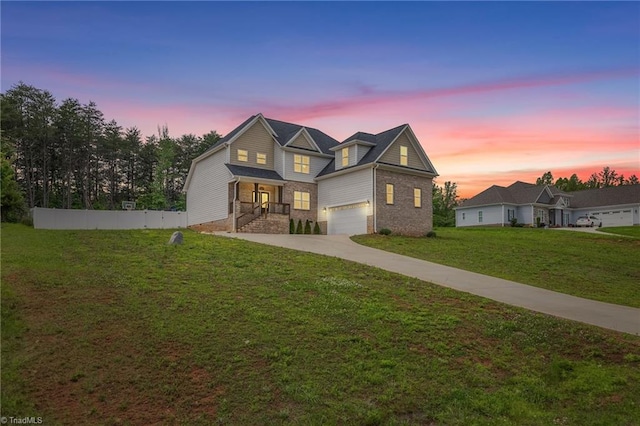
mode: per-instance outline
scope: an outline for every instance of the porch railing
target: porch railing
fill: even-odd
[[[239,214],[236,219],[236,230],[239,229],[262,215],[266,217],[267,213],[289,215],[290,213],[290,204],[278,203],[271,202],[267,203],[245,202],[239,202]]]

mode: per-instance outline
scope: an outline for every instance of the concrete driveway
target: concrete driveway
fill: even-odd
[[[508,304],[559,317],[631,334],[640,335],[640,309],[590,300],[555,292],[511,281],[462,270],[363,246],[353,242],[347,235],[282,235],[227,233],[220,232],[215,235],[242,239],[259,243],[336,257],[368,265],[422,280]]]

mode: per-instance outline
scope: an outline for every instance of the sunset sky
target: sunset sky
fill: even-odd
[[[249,116],[261,112],[267,117],[317,128],[341,141],[357,131],[376,133],[408,122],[440,175],[436,182],[457,181],[459,196],[470,197],[493,184],[508,185],[517,180],[532,182],[549,169],[557,179],[575,173],[584,180],[607,165],[626,176],[640,172],[640,2],[350,2],[346,3],[164,2],[1,2],[1,88],[3,92],[20,81],[51,92],[59,102],[71,96],[85,103],[93,100],[108,120],[115,119],[123,128],[137,126],[146,137],[157,132],[158,125],[167,125],[172,136],[190,133],[201,135],[213,129],[224,135]]]

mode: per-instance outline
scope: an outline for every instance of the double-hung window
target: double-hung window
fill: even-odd
[[[263,153],[257,153],[256,156],[256,160],[257,164],[263,164],[263,165],[267,163],[267,154]]]
[[[421,192],[422,192],[420,188],[414,188],[414,207],[419,208],[421,208]]]
[[[247,150],[239,149],[237,151],[237,157],[238,161],[245,162],[249,161],[248,160],[248,152]]]
[[[303,210],[310,210],[310,192],[294,191],[294,209]]]
[[[342,167],[347,167],[349,164],[349,148],[347,147],[343,148],[342,147],[341,153],[342,151]]]
[[[407,146],[402,145],[401,147],[400,145],[400,165],[405,166],[409,165],[408,164],[408,150]]]
[[[309,156],[294,154],[294,172],[300,173],[309,174],[309,163],[310,159]]]
[[[390,204],[390,205],[394,204],[394,185],[392,184],[386,184],[386,204]]]

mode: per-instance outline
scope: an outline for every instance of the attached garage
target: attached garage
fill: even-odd
[[[624,226],[633,226],[633,216],[631,207],[626,209],[609,210],[605,211],[593,212],[592,215],[601,220],[603,227]]]
[[[367,233],[367,207],[366,203],[355,204],[331,207],[327,209],[327,227],[329,235],[340,234],[356,235]]]

